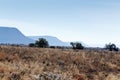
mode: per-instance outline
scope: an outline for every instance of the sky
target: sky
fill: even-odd
[[[119,38],[120,32],[120,0],[0,0],[0,26],[14,27],[18,28],[21,32],[27,36],[35,36],[48,35],[57,37],[63,41],[81,41],[89,45],[93,45],[93,46],[98,44],[99,46],[110,42],[115,44],[120,45],[120,36]]]

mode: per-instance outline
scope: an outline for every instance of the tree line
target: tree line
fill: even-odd
[[[31,43],[30,42],[29,47],[34,47],[47,48],[55,48],[55,46],[49,46],[49,44],[47,40],[43,38],[39,38],[36,42],[35,40],[35,43]],[[81,50],[85,49],[85,45],[84,47],[81,43],[77,42],[71,42],[70,44],[72,47],[72,49],[77,50],[75,49]],[[105,50],[114,51],[119,51],[119,49],[115,44],[111,43],[107,44],[106,44],[104,48]],[[57,47],[60,48],[60,46]]]

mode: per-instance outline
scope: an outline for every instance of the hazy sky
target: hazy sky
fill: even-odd
[[[20,31],[26,35],[48,35],[55,36],[64,41],[83,41],[84,43],[91,44],[97,44],[113,42],[117,44],[120,44],[120,36],[119,38],[120,32],[120,0],[0,0],[0,26],[4,26],[17,27]]]

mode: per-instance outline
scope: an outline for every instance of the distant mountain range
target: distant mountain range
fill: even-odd
[[[70,46],[70,42],[64,42],[57,38],[52,36],[26,36],[20,32],[17,28],[11,27],[2,27],[1,25],[0,30],[0,45],[1,43],[4,44],[23,44],[28,45],[29,43],[33,43],[40,38],[44,38],[48,41],[50,46]],[[85,47],[87,45],[83,43],[82,43]]]
[[[0,27],[0,43],[6,44],[10,43],[8,44],[26,44],[26,45],[32,42],[33,42],[35,41],[23,35],[17,28],[5,27]]]
[[[39,38],[43,38],[47,40],[49,43],[49,45],[54,46],[70,46],[70,44],[66,42],[64,42],[57,38],[52,36],[27,36],[30,38],[34,40],[38,40]]]

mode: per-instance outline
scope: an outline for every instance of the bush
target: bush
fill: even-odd
[[[35,47],[35,44],[34,43],[30,43],[29,46],[30,47]]]
[[[84,47],[81,43],[75,42],[76,43],[72,42],[69,44],[71,44],[73,49],[84,49]]]
[[[119,48],[115,46],[117,45],[113,44],[110,43],[105,45],[105,49],[109,50],[110,51],[119,51]]]
[[[35,46],[38,47],[45,48],[49,47],[49,45],[47,40],[43,38],[39,38],[35,43]]]
[[[50,48],[54,48],[55,50],[56,46],[50,46]]]

